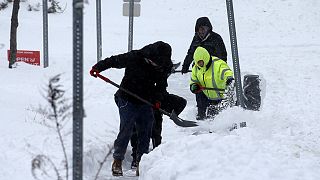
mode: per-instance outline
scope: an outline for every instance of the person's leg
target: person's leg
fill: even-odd
[[[186,99],[183,98],[179,96],[172,94],[167,94],[164,99],[163,103],[161,104],[161,108],[170,113],[171,113],[173,109],[178,116],[184,109],[185,108],[187,103]]]
[[[206,118],[206,112],[207,108],[209,105],[209,101],[205,94],[202,92],[196,94],[196,99],[198,111],[196,118],[198,120],[202,120]]]
[[[185,107],[187,103],[187,101],[183,98],[179,96],[172,94],[166,94],[163,101],[162,100],[161,107],[162,109],[170,113],[174,110],[177,115],[178,115],[182,112]],[[161,137],[162,128],[163,116],[161,112],[156,110],[154,112],[155,121],[153,125],[152,134],[152,138],[153,148],[154,148],[161,144],[162,136]]]
[[[154,121],[152,131],[152,140],[153,148],[154,148],[161,144],[162,137],[161,136],[162,128],[163,116],[161,112],[157,110],[155,110],[154,113]]]
[[[125,100],[118,97],[115,97],[115,101],[119,109],[120,121],[120,125],[119,132],[115,141],[114,142],[114,151],[113,155],[114,161],[112,165],[112,172],[114,176],[121,176],[123,175],[122,170],[122,161],[124,158],[125,153],[127,148],[127,146],[132,134],[133,127],[137,117],[137,106]]]
[[[135,126],[134,126],[132,134],[130,141],[132,149],[132,155],[131,153],[132,159],[131,168],[133,169],[137,167],[136,161],[137,157],[137,140],[138,142],[137,136],[137,132]]]
[[[138,111],[139,111],[139,117],[137,118],[136,125],[137,133],[138,137],[137,152],[137,161],[139,162],[141,158],[142,155],[149,152],[149,146],[151,135],[152,128],[154,120],[154,118],[153,109],[148,105],[142,105]]]

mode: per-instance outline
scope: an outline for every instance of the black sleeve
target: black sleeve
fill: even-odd
[[[216,52],[216,56],[221,59],[225,61],[226,63],[227,61],[227,53],[225,45],[221,36],[219,35],[217,35],[216,38],[215,42],[216,42],[215,46]]]
[[[189,48],[187,54],[185,58],[182,66],[184,66],[181,68],[189,69],[190,65],[191,64],[193,60],[193,56],[194,52],[195,51],[197,46],[198,46],[196,35],[193,38],[193,39]]]
[[[133,51],[126,53],[109,57],[110,58],[105,58],[105,59],[100,61],[93,66],[92,68],[97,70],[100,71],[100,72],[110,68],[118,68],[118,69],[127,67],[128,63],[133,62],[129,60],[135,57],[134,56],[135,52]]]

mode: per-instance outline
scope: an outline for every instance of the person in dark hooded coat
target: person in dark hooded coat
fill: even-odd
[[[133,50],[127,53],[122,54],[109,57],[99,62],[93,66],[90,72],[92,76],[96,77],[99,72],[112,68],[125,68],[125,73],[120,85],[123,88],[137,95],[146,100],[155,104],[153,107],[120,90],[115,93],[115,101],[119,109],[120,121],[120,126],[118,135],[114,143],[114,151],[113,156],[114,160],[112,164],[112,174],[115,176],[122,176],[122,162],[135,125],[138,140],[137,149],[137,161],[139,162],[143,153],[148,153],[152,127],[154,120],[153,108],[159,108],[159,102],[161,102],[166,92],[168,74],[170,74],[172,67],[171,53],[172,51],[170,45],[161,41],[159,41],[148,45],[139,50]]]
[[[215,32],[213,32],[211,23],[208,17],[201,17],[197,19],[195,27],[195,32],[194,36],[183,63],[182,68],[182,74],[187,73],[189,69],[190,64],[193,62],[193,55],[197,47],[201,46],[207,50],[211,56],[214,56],[227,62],[227,52],[225,46],[225,45],[221,36]]]
[[[212,26],[210,20],[206,17],[201,17],[197,19],[195,27],[195,33],[192,41],[182,66],[182,74],[186,73],[189,71],[189,67],[190,65],[193,61],[193,56],[196,49],[196,48],[200,46],[204,48],[208,51],[211,56],[214,56],[227,62],[227,52],[225,46],[225,45],[221,36],[215,32],[212,31]],[[204,92],[199,92],[201,93],[196,94],[197,108],[198,108],[197,119],[200,120],[204,119],[206,116],[206,110],[209,105],[206,101],[206,96],[202,93]]]

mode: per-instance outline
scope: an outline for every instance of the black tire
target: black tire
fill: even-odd
[[[261,91],[260,86],[260,82],[259,75],[246,75],[244,76],[243,95],[244,95],[243,99],[245,107],[245,109],[251,110],[258,111],[260,110],[261,102],[261,97],[260,93]]]

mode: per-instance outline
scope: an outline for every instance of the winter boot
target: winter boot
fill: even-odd
[[[137,162],[136,175],[137,176],[139,176],[139,162]]]
[[[122,165],[122,161],[120,160],[114,159],[113,163],[112,164],[112,175],[115,176],[123,176]]]
[[[134,157],[131,164],[131,169],[137,169],[138,164],[136,159]]]

